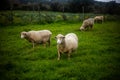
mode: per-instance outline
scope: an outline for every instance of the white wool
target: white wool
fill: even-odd
[[[82,30],[86,30],[87,28],[91,28],[92,30],[94,23],[94,19],[93,18],[89,18],[89,19],[84,20],[81,27],[80,28],[81,32]]]
[[[66,46],[68,50],[72,49],[75,50],[78,46],[78,38],[72,33],[68,34],[65,36],[65,38]]]
[[[34,30],[27,32],[21,32],[21,38],[24,38],[28,40],[28,41],[33,43],[33,49],[34,47],[34,43],[41,43],[46,44],[46,42],[48,42],[50,46],[50,38],[52,34],[49,30],[45,30],[33,31]]]
[[[95,16],[94,19],[95,22],[99,22],[100,21],[102,23],[104,19],[104,16]]]
[[[64,36],[61,34],[59,34],[56,36],[57,42],[58,56],[58,60],[60,60],[60,54],[66,52],[68,53],[68,57],[70,57],[70,53],[77,49],[78,45],[78,36],[77,38],[76,34],[72,33],[67,34],[66,36]]]

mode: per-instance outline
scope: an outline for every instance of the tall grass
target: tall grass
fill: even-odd
[[[120,58],[120,40],[120,32],[120,28],[118,24],[120,22],[116,21],[112,21],[110,22],[106,22],[102,24],[95,24],[93,30],[91,30],[83,32],[79,31],[79,28],[82,23],[70,23],[62,22],[43,25],[36,25],[16,26],[12,26],[0,27],[0,76],[0,80],[119,80],[120,78],[120,72],[119,74],[120,66],[120,62],[119,64]],[[79,39],[79,46],[76,52],[72,53],[71,58],[70,60],[67,60],[67,55],[62,53],[61,57],[61,61],[57,61],[57,55],[56,40],[53,38],[59,33],[66,35],[65,34],[69,33],[70,32],[76,33]],[[51,46],[49,47],[44,48],[43,45],[36,45],[34,49],[32,48],[32,44],[25,40],[20,38],[20,32],[23,31],[36,30],[40,30],[43,29],[48,29],[52,31]]]

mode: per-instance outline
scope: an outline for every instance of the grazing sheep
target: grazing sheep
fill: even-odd
[[[21,32],[21,38],[24,38],[30,42],[32,42],[33,46],[34,49],[34,44],[37,43],[43,43],[44,45],[45,46],[48,41],[49,47],[50,45],[50,38],[52,34],[49,30],[41,30],[39,31],[33,31],[25,32]]]
[[[75,51],[77,49],[78,45],[78,36],[77,38],[76,34],[72,33],[70,33],[65,36],[61,35],[63,34],[58,34],[55,38],[57,39],[57,43],[58,55],[58,60],[60,60],[60,54],[63,53],[68,53],[68,59],[70,59],[70,56],[71,52]]]
[[[96,16],[95,18],[94,16],[94,21],[97,23],[103,23],[104,17],[105,16]]]
[[[94,19],[93,18],[89,18],[89,19],[84,20],[82,26],[80,28],[81,32],[83,30],[86,30],[90,27],[92,30],[94,23]]]

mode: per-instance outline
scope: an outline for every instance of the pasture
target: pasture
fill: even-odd
[[[120,38],[120,32],[119,21],[107,21],[109,22],[105,22],[102,24],[95,24],[93,30],[91,30],[83,32],[79,31],[79,28],[82,23],[82,22],[71,23],[65,22],[60,22],[48,24],[29,24],[24,26],[21,25],[0,27],[0,80],[120,80],[120,71],[119,73],[120,67]],[[71,32],[76,33],[79,39],[79,46],[76,52],[72,53],[71,58],[70,60],[67,59],[67,55],[66,54],[62,54],[61,59],[59,62],[57,59],[57,52],[55,36],[60,33],[65,35],[66,34]],[[41,45],[36,45],[34,49],[32,48],[32,44],[27,41],[28,40],[22,39],[20,37],[20,33],[23,31],[36,30],[40,30],[42,29],[48,29],[52,32],[51,45],[50,47],[47,46],[46,48]]]

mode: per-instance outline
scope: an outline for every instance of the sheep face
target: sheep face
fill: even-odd
[[[80,29],[82,32],[85,28],[81,26]]]
[[[27,33],[25,32],[21,32],[21,37],[22,39],[26,37]]]
[[[57,41],[57,44],[62,44],[64,41],[65,36],[64,36],[60,34],[59,34],[55,37]]]

